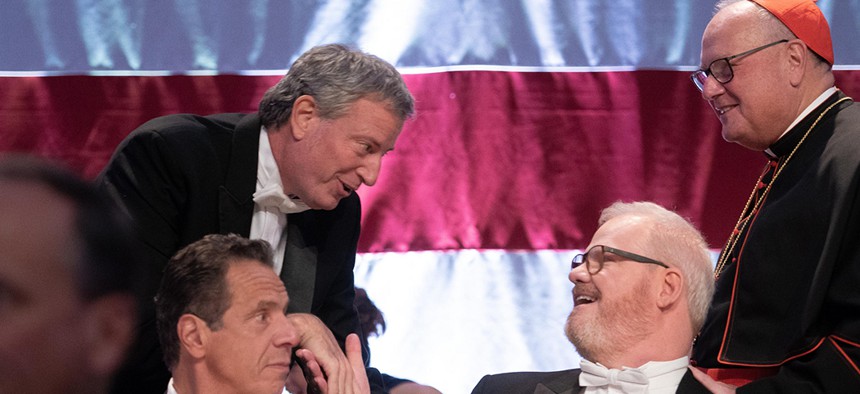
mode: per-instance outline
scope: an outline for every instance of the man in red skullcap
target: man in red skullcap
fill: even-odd
[[[705,324],[695,343],[692,358],[703,373],[696,374],[713,392],[860,392],[860,194],[860,107],[835,87],[832,69],[834,58],[828,23],[812,0],[737,0],[721,1],[702,38],[701,69],[692,74],[692,80],[719,117],[724,139],[765,153],[769,160],[719,257],[715,271],[716,291]]]

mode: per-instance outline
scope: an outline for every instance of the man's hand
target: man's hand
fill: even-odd
[[[317,392],[324,394],[369,394],[370,390],[362,356],[361,345],[357,335],[353,333],[348,336],[346,342],[346,357],[353,373],[330,374],[318,363],[313,352],[306,349],[297,349],[296,354],[302,361],[305,379],[309,382],[308,389],[309,394]]]
[[[339,379],[352,377],[352,369],[345,355],[331,332],[319,318],[311,314],[303,313],[288,314],[287,317],[296,329],[299,339],[297,348],[307,350],[311,352],[314,360],[328,377],[335,377]]]
[[[296,363],[292,370],[298,370],[297,376],[293,376],[292,371],[286,386],[289,391],[293,394],[322,394],[328,392],[323,390],[327,387],[326,377],[311,351],[306,349],[298,349],[295,354],[297,358]],[[290,390],[291,383],[295,391]]]
[[[331,332],[320,319],[311,314],[300,313],[286,315],[296,329],[299,339],[296,354],[306,365],[304,373],[309,383],[312,381],[318,385],[323,393],[332,394],[346,394],[369,393],[369,385],[361,352],[361,344],[356,334],[351,334],[347,337],[346,346],[346,356],[341,350],[336,340]],[[310,383],[307,392],[312,392]]]
[[[716,381],[708,375],[695,367],[689,367],[691,370],[695,378],[711,392],[717,394],[734,394],[736,391],[736,387],[720,382]]]
[[[285,384],[285,389],[291,394],[307,394],[307,381],[303,374],[304,374],[304,370],[300,367],[298,362],[295,362],[292,366]],[[296,353],[296,361],[303,358],[298,356],[299,350]]]
[[[347,336],[346,341],[346,354],[354,374],[354,392],[361,394],[370,394],[370,387],[366,372],[364,361],[362,355],[362,350],[361,343],[357,334],[353,333]]]

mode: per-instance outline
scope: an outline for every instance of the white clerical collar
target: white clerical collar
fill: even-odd
[[[808,105],[794,120],[788,127],[780,136],[776,141],[778,141],[784,136],[796,125],[816,108],[821,105],[824,101],[832,95],[837,92],[838,89],[834,86],[826,90]],[[772,151],[768,147],[764,152],[770,157],[775,157]]]
[[[689,365],[689,356],[683,357],[669,361],[651,361],[637,368],[622,367],[622,371],[638,371],[645,375],[648,381],[647,388],[647,393],[652,394],[664,394],[675,393],[683,377],[686,373]],[[619,394],[624,393],[620,386],[608,385],[604,386],[593,386],[587,387],[580,392],[584,393]],[[598,363],[593,363],[599,366],[604,367]],[[582,382],[582,375],[580,375],[580,382]]]

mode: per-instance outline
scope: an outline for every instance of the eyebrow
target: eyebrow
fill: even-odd
[[[255,309],[254,310],[256,311],[274,309],[281,309],[278,302],[270,300],[262,300],[260,301],[259,301]],[[287,304],[284,306],[283,310],[285,313],[288,305],[288,301]]]

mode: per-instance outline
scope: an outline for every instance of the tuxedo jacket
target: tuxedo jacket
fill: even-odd
[[[258,152],[261,124],[256,114],[221,114],[209,116],[178,114],[153,119],[135,130],[122,142],[97,180],[97,184],[131,216],[153,276],[147,283],[149,297],[156,294],[163,268],[170,257],[183,247],[211,233],[249,235],[254,207],[253,194],[256,188]],[[281,276],[290,297],[289,312],[310,312],[319,317],[331,330],[343,346],[346,335],[359,329],[357,314],[353,306],[354,292],[353,270],[360,226],[360,201],[354,192],[331,211],[313,210],[288,215],[286,252]],[[143,308],[139,339],[132,352],[128,364],[119,374],[114,392],[162,392],[170,377],[163,363],[154,322],[154,305],[150,298]]]
[[[562,371],[546,372],[517,372],[492,375],[487,375],[482,378],[473,390],[471,394],[578,394],[582,388],[579,383],[580,368]],[[705,394],[710,393],[692,374],[689,368],[682,379],[676,392],[680,394],[695,393]]]

